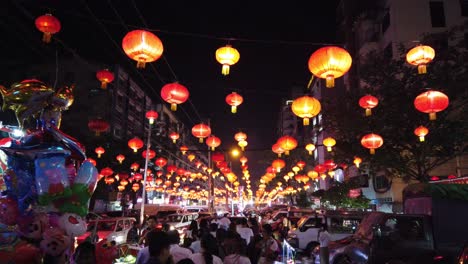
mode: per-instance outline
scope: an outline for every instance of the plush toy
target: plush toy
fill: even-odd
[[[59,228],[48,228],[43,234],[43,239],[40,243],[40,247],[43,251],[45,253],[49,255],[54,257],[58,257],[62,256],[69,247],[71,243],[71,238],[65,234],[63,230]]]
[[[87,227],[87,225],[84,216],[83,218],[80,216],[73,213],[66,213],[59,217],[59,227],[65,231],[68,236],[72,237],[76,237],[86,233]]]
[[[42,238],[43,233],[49,226],[49,217],[44,213],[32,213],[27,215],[19,217],[18,221],[19,233],[21,236],[32,242],[39,242]]]

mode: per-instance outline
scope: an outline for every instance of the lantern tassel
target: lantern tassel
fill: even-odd
[[[177,140],[175,139],[173,139],[173,143],[175,144]]]
[[[375,149],[370,149],[370,154],[373,155],[375,154]]]
[[[303,118],[303,124],[304,126],[308,126],[309,124],[309,118]]]
[[[434,112],[430,113],[429,114],[429,119],[432,120],[436,120],[436,113]]]
[[[332,147],[327,147],[327,151],[330,152],[332,151]]]
[[[223,65],[222,68],[222,74],[225,75],[229,75],[229,71],[230,67],[229,65]]]
[[[103,81],[101,83],[101,87],[102,89],[106,89],[107,87],[107,82]]]
[[[52,34],[47,32],[46,31],[43,35],[42,41],[46,43],[50,43],[51,41],[51,36]]]
[[[334,77],[333,75],[328,75],[326,78],[326,86],[327,88],[331,88],[335,86]]]
[[[372,113],[370,108],[366,108],[365,111],[365,116],[370,116]]]
[[[289,155],[289,150],[286,150],[285,153],[285,155]]]
[[[95,134],[95,136],[100,136],[100,132],[98,131],[96,131]]]
[[[426,74],[427,72],[427,68],[425,64],[421,64],[423,65],[418,65],[418,74]]]
[[[173,103],[171,105],[171,109],[172,111],[176,111],[177,109],[177,104]]]
[[[137,64],[136,68],[137,67],[139,69],[144,69],[145,67],[146,62],[144,61],[138,61]]]
[[[199,139],[199,143],[203,143],[203,138],[200,137]]]
[[[233,113],[237,113],[237,106],[231,106],[231,112]]]
[[[425,137],[424,136],[420,136],[419,138],[420,142],[424,142],[425,141]]]

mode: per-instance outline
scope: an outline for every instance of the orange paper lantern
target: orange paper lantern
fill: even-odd
[[[314,144],[310,143],[306,145],[305,148],[308,152],[309,155],[312,155],[313,152],[316,148]]]
[[[424,142],[425,141],[425,137],[429,132],[428,128],[427,128],[423,126],[421,126],[417,127],[414,131],[414,134],[419,137],[420,142]]]
[[[409,64],[413,65],[418,66],[418,72],[419,74],[423,74],[427,73],[427,70],[426,65],[428,64],[434,59],[435,55],[435,51],[432,47],[423,45],[419,45],[409,50],[406,56],[406,59]]]
[[[323,145],[327,147],[327,151],[330,152],[332,151],[332,147],[335,146],[336,142],[336,140],[335,139],[331,137],[326,137],[328,138],[323,139]]]
[[[365,147],[366,148],[370,149],[370,154],[375,154],[375,150],[383,145],[383,140],[381,136],[377,134],[371,133],[372,134],[368,134],[362,137],[361,141],[361,145]]]
[[[246,134],[242,132],[239,132],[234,135],[234,139],[239,142],[239,141],[243,141],[247,139],[247,135]]]
[[[333,46],[326,46],[328,47],[323,47],[315,51],[310,57],[308,63],[309,70],[317,77],[324,79],[326,79],[326,87],[330,88],[334,86],[334,79],[342,76],[347,73],[350,68],[352,63],[352,59],[349,53],[344,49],[339,47]]]
[[[432,90],[429,90],[417,96],[414,101],[414,105],[417,110],[424,113],[429,113],[429,120],[436,120],[436,113],[445,110],[449,104],[449,100],[448,96],[441,92]]]
[[[289,155],[289,151],[295,149],[297,146],[297,140],[293,137],[287,135],[280,138],[279,138],[277,142],[281,148],[285,150],[285,155]]]
[[[377,98],[371,95],[366,95],[362,97],[361,97],[359,101],[359,105],[363,108],[365,109],[365,116],[370,116],[371,114],[371,109],[377,106],[379,101],[378,100]]]
[[[35,21],[36,28],[40,31],[43,32],[43,36],[42,40],[46,43],[50,43],[52,34],[58,33],[59,32],[61,28],[61,24],[59,20],[55,17],[50,14],[46,14],[37,18]]]
[[[238,62],[240,58],[240,55],[238,51],[230,45],[226,45],[226,46],[220,48],[216,50],[215,56],[217,61],[221,64],[222,64],[222,74],[224,75],[228,75],[230,67]]]
[[[284,168],[286,164],[284,160],[280,159],[277,159],[272,162],[272,166],[276,171],[277,172],[279,173],[281,170],[282,169]]]
[[[139,149],[143,147],[143,142],[140,138],[136,137],[134,137],[128,141],[128,146],[136,153]]]
[[[305,126],[309,125],[309,119],[315,117],[321,110],[321,104],[316,98],[308,96],[303,96],[294,100],[291,106],[292,112],[297,116],[303,118],[303,125]]]
[[[173,82],[175,83],[170,83],[163,86],[161,90],[161,96],[163,100],[171,104],[171,108],[172,112],[177,110],[177,105],[183,103],[187,100],[189,96],[189,92],[187,88],[177,82]]]
[[[163,52],[163,45],[161,41],[157,36],[152,33],[148,31],[142,30],[133,30],[126,34],[122,41],[122,47],[127,56],[136,61],[137,61],[137,68],[144,68],[146,63],[155,61],[161,57]]]

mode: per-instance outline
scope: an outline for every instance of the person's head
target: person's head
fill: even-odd
[[[242,248],[242,240],[241,242],[240,238],[234,237],[233,238],[229,238],[225,240],[224,244],[224,248],[226,256],[228,255],[235,254],[241,254]]]
[[[192,220],[189,227],[189,230],[198,230],[198,225],[196,221],[194,220]]]
[[[146,238],[148,242],[149,252],[151,257],[156,257],[161,261],[159,262],[165,263],[168,259],[170,256],[169,247],[170,249],[170,239],[168,234],[162,231],[158,231],[154,230],[147,234]]]
[[[151,229],[152,229],[156,228],[157,220],[156,216],[149,216],[147,220],[147,227]]]
[[[224,217],[228,217],[229,215],[229,213],[225,213],[224,216]]]
[[[262,227],[262,234],[264,238],[269,238],[271,237],[273,232],[272,228],[270,224],[264,224]]]
[[[207,219],[201,219],[200,222],[200,229],[208,229],[208,227],[209,223]]]
[[[222,243],[226,237],[227,236],[227,232],[226,230],[222,228],[218,228],[216,232],[216,238],[218,242]]]
[[[217,255],[218,253],[218,247],[216,239],[210,234],[209,233],[204,235],[203,235],[201,239],[201,247],[203,250],[203,251],[212,255]]]
[[[177,262],[176,264],[195,264],[190,258],[187,258],[183,259]]]
[[[242,226],[247,227],[248,225],[247,219],[245,218],[241,218],[240,223]]]
[[[229,226],[228,231],[237,232],[237,227],[236,223],[232,222],[229,224]]]
[[[249,221],[248,219],[250,226],[258,226],[258,223],[256,219],[254,218],[249,218]]]
[[[218,224],[214,223],[211,223],[209,227],[211,233],[212,232],[216,232],[218,229]]]
[[[79,264],[87,264],[96,263],[96,255],[95,248],[94,244],[88,241],[84,241],[78,245],[73,256],[74,263]]]
[[[176,230],[171,230],[167,232],[171,244],[180,244],[180,239],[179,232]]]

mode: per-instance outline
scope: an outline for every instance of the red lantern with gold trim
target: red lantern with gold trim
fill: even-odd
[[[122,47],[127,56],[136,61],[137,61],[137,68],[145,68],[146,63],[155,61],[159,59],[162,55],[163,51],[163,45],[161,41],[157,36],[152,33],[148,31],[142,30],[133,30],[126,34],[122,41]]]
[[[406,59],[409,64],[413,65],[418,66],[418,72],[419,74],[423,74],[427,73],[427,70],[426,65],[428,64],[434,59],[435,55],[435,51],[432,47],[423,45],[419,45],[409,50],[406,56]]]
[[[140,149],[142,148],[144,143],[143,142],[140,138],[136,137],[134,137],[128,141],[128,145],[135,153]]]
[[[419,137],[420,142],[424,142],[425,140],[425,136],[429,133],[429,129],[423,126],[421,126],[417,127],[414,131],[414,134]]]
[[[175,83],[170,83],[163,86],[161,90],[161,96],[163,100],[171,104],[171,108],[172,112],[177,110],[177,105],[186,102],[189,96],[189,92],[187,88],[177,82],[173,82]]]
[[[305,126],[309,125],[309,119],[314,117],[320,113],[321,109],[321,105],[319,101],[315,98],[310,96],[301,96],[303,97],[296,98],[293,102],[291,106],[292,112],[297,116],[301,118],[303,118],[303,125]]]
[[[243,102],[243,97],[235,92],[230,93],[232,94],[227,95],[225,99],[227,104],[231,106],[231,111],[232,113],[236,113],[237,111],[237,106],[241,105]]]
[[[158,167],[163,168],[167,163],[167,159],[163,158],[164,157],[160,157],[156,159],[155,162],[155,163]]]
[[[102,154],[106,153],[105,152],[105,149],[102,147],[100,146],[95,149],[95,153],[99,156],[97,157],[100,158]]]
[[[122,154],[120,154],[116,156],[116,159],[121,165],[125,159],[125,156]]]
[[[50,14],[46,14],[37,18],[35,21],[36,28],[40,31],[43,32],[43,36],[42,40],[46,43],[50,43],[52,35],[59,32],[61,28],[61,24],[59,20],[55,17]]]
[[[238,62],[240,58],[240,53],[234,48],[230,45],[226,45],[226,46],[220,48],[216,50],[215,56],[217,61],[221,64],[222,64],[222,74],[224,75],[228,75],[230,67]]]
[[[157,112],[153,110],[150,110],[146,112],[145,117],[149,120],[149,124],[151,125],[155,123],[153,122],[158,118],[158,114]]]
[[[88,127],[91,131],[95,132],[95,135],[99,137],[100,133],[107,132],[110,126],[108,122],[106,120],[99,118],[95,118],[97,119],[91,119],[88,123]]]
[[[195,137],[199,138],[199,142],[202,143],[203,143],[204,138],[208,137],[211,133],[211,129],[208,125],[201,123],[196,125],[192,128],[192,135]]]
[[[371,114],[371,109],[377,106],[379,101],[377,98],[371,95],[366,95],[362,97],[361,97],[359,101],[359,105],[363,108],[365,109],[365,116],[370,116]]]
[[[414,101],[414,105],[417,110],[424,113],[429,113],[429,120],[436,120],[436,113],[445,110],[449,104],[449,100],[448,96],[441,92],[432,90],[429,90],[417,96]]]
[[[362,137],[361,141],[361,145],[366,148],[370,149],[370,154],[375,154],[375,150],[383,145],[383,140],[381,136],[377,134],[371,133]]]
[[[217,146],[218,147],[221,143],[221,140],[217,137],[213,135],[209,136],[206,140],[206,145],[210,147],[213,152]]]
[[[155,158],[156,157],[156,153],[155,151],[150,149],[148,153],[148,158],[151,159]],[[142,156],[145,160],[146,158],[147,152],[145,149],[142,153]]]
[[[172,132],[169,134],[169,138],[173,141],[171,142],[176,143],[180,136],[179,133],[175,132]]]
[[[287,136],[282,136],[282,137],[278,139],[277,144],[279,144],[280,147],[285,150],[285,155],[289,155],[289,151],[295,149],[297,146],[297,141],[294,137],[286,135]]]
[[[112,82],[114,79],[114,74],[107,69],[102,69],[104,70],[101,70],[96,73],[96,77],[101,83],[101,87],[102,89],[106,89],[107,88],[107,84]]]

